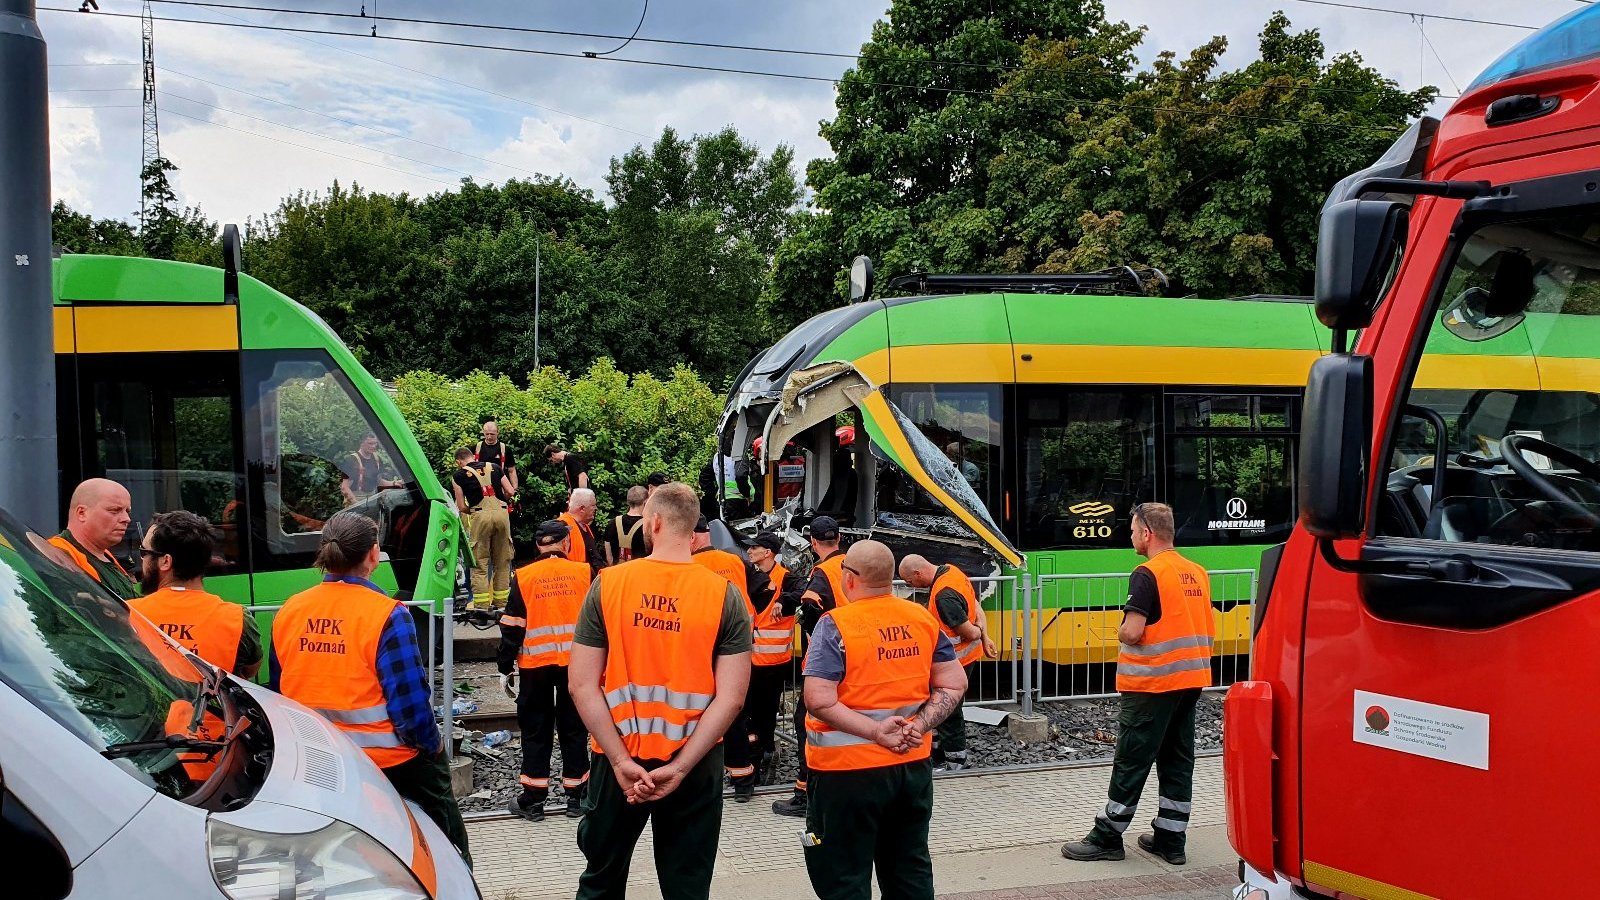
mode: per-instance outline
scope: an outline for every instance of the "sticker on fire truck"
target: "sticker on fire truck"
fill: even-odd
[[[1358,690],[1354,694],[1353,737],[1356,742],[1485,770],[1489,768],[1489,716],[1484,713]]]

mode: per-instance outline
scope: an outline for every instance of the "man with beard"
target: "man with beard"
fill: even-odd
[[[128,601],[131,608],[139,612],[179,644],[214,665],[249,680],[255,676],[262,661],[262,645],[256,621],[240,607],[204,590],[203,575],[211,560],[214,547],[208,521],[194,514],[182,510],[155,515],[141,547],[141,585],[145,596]]]

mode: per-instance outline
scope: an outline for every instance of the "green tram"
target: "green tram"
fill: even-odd
[[[1179,547],[1206,568],[1238,575],[1216,580],[1219,655],[1247,653],[1254,584],[1263,549],[1286,539],[1295,521],[1296,444],[1305,375],[1328,341],[1305,298],[1178,299],[1139,295],[1160,273],[1125,270],[1070,276],[907,276],[891,283],[915,296],[859,300],[811,318],[751,361],[735,383],[719,426],[720,452],[737,457],[761,439],[751,467],[760,501],[758,519],[744,527],[797,527],[818,513],[838,517],[848,536],[871,537],[977,574],[1042,576],[1030,642],[1043,662],[1062,665],[1113,661],[1126,575],[1139,561],[1129,546],[1129,513],[1139,501],[1162,501],[1174,506]],[[987,597],[992,634],[1014,637],[1008,589]]]
[[[393,401],[330,328],[310,310],[239,270],[238,229],[226,227],[223,268],[149,259],[67,254],[54,259],[54,337],[58,401],[59,473],[63,506],[78,481],[97,476],[113,479],[130,489],[133,521],[125,554],[131,564],[143,527],[153,513],[182,508],[207,517],[223,535],[206,586],[230,601],[256,606],[277,604],[319,580],[313,564],[323,522],[347,506],[360,509],[379,521],[383,561],[373,580],[402,600],[434,601],[433,612],[446,615],[459,578],[460,527],[451,502]],[[358,466],[376,466],[386,489],[357,494],[350,476]],[[372,461],[356,461],[357,452],[376,437]]]

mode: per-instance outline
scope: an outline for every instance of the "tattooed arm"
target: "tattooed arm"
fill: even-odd
[[[930,696],[919,711],[909,719],[913,732],[908,741],[913,747],[920,743],[922,735],[935,728],[949,717],[961,704],[967,688],[967,680],[964,669],[959,662],[953,660],[934,663],[930,685]]]

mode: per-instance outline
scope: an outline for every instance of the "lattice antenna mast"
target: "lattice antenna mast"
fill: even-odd
[[[157,111],[154,55],[153,15],[150,0],[145,0],[142,10],[141,23],[142,42],[143,124],[142,158],[140,172],[140,221],[141,233],[146,221],[146,207],[144,175],[152,162],[160,157],[158,118]]]

